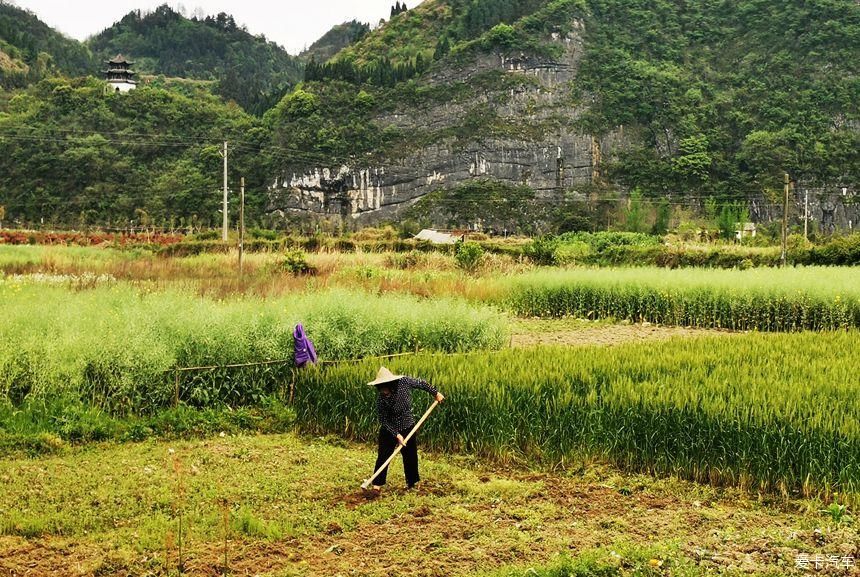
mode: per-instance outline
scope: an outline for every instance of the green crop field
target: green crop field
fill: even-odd
[[[0,396],[17,401],[69,394],[115,413],[147,413],[166,407],[174,398],[174,368],[292,359],[295,323],[304,323],[323,360],[390,354],[421,349],[453,352],[484,348],[498,348],[507,341],[503,315],[486,308],[477,308],[453,299],[422,300],[406,296],[377,297],[343,290],[329,290],[266,300],[250,297],[215,300],[180,291],[153,291],[115,283],[84,290],[69,290],[66,286],[14,280],[0,282]],[[252,403],[279,385],[284,372],[267,373],[267,382],[219,380],[220,387],[192,387],[183,394],[183,400],[195,406]]]
[[[583,458],[607,458],[622,467],[684,476],[698,481],[783,490],[860,493],[860,380],[851,361],[853,351],[860,350],[860,332],[783,335],[750,335],[731,338],[682,340],[612,349],[593,348],[522,350],[452,356],[424,355],[391,363],[394,371],[427,377],[449,395],[452,403],[428,424],[423,434],[426,442],[437,449],[480,454],[500,459],[544,460],[553,463],[576,461]],[[297,412],[302,425],[313,432],[333,432],[361,439],[372,439],[377,428],[373,415],[364,410],[374,393],[361,385],[375,371],[375,362],[305,370],[299,383]]]
[[[507,279],[508,293],[506,305],[518,315],[541,317],[579,316],[587,318],[612,318],[672,325],[741,330],[776,331],[825,330],[860,327],[860,268],[811,267],[784,269],[720,270],[694,269],[671,270],[647,268],[612,269],[579,269],[542,271]]]

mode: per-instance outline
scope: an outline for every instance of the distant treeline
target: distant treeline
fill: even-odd
[[[60,73],[70,75],[79,75],[93,72],[93,61],[86,47],[50,28],[30,12],[4,2],[0,2],[0,51],[5,57],[0,60],[0,88],[11,89],[23,87],[52,74]]]
[[[305,81],[339,80],[355,84],[371,84],[376,86],[391,87],[402,81],[408,80],[426,71],[433,61],[425,58],[420,54],[413,60],[405,63],[393,64],[387,57],[365,66],[359,66],[350,61],[342,60],[321,64],[312,59],[305,67]]]
[[[405,2],[401,4],[399,1],[391,7],[390,17],[393,18],[398,15],[407,11],[408,9]]]

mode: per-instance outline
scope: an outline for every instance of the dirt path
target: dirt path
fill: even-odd
[[[732,332],[681,327],[670,327],[645,324],[601,324],[595,325],[586,321],[521,321],[515,326],[511,344],[515,347],[527,347],[543,345],[578,346],[612,346],[630,343],[663,340],[678,337],[687,338],[709,336],[723,336],[736,334]]]
[[[223,530],[213,498],[225,489],[233,505],[227,560],[231,575],[408,577],[490,574],[510,566],[526,569],[550,563],[560,554],[593,556],[624,571],[642,569],[641,575],[670,575],[684,567],[686,576],[718,573],[802,575],[794,566],[798,554],[860,558],[860,533],[850,525],[832,523],[818,513],[820,503],[795,501],[763,502],[736,490],[721,490],[674,480],[622,474],[605,467],[591,466],[563,474],[491,468],[460,458],[423,458],[424,485],[417,493],[402,490],[399,465],[392,470],[389,488],[379,497],[369,498],[356,487],[374,455],[364,446],[342,446],[288,435],[203,441],[175,447],[192,473],[188,478],[185,566],[187,575],[221,575],[224,562]],[[0,461],[0,481],[6,479],[0,505],[17,507],[0,540],[0,576],[167,575],[176,564],[175,517],[161,488],[172,481],[165,465],[166,444],[152,443],[95,449],[39,461]],[[105,484],[104,479],[122,470],[123,483]],[[859,575],[858,571],[841,570],[833,575]]]

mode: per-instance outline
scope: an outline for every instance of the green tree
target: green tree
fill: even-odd
[[[728,240],[735,238],[739,227],[742,227],[745,223],[749,221],[749,212],[745,205],[741,203],[727,203],[722,206],[716,223],[719,230],[721,238]]]
[[[668,231],[672,212],[672,207],[668,199],[664,197],[659,202],[656,209],[655,220],[654,224],[652,227],[651,234],[659,236],[665,235]]]
[[[680,182],[684,184],[687,190],[698,191],[702,190],[709,179],[713,160],[708,150],[709,144],[706,135],[697,135],[680,140],[678,156],[672,160],[673,169],[678,176]]]
[[[801,167],[798,161],[798,151],[788,131],[773,132],[762,130],[751,132],[744,140],[739,153],[739,159],[746,164],[754,181],[762,191],[772,198],[779,198],[783,185],[785,173],[793,174],[796,178],[799,174]]]
[[[625,224],[625,230],[631,232],[644,232],[645,222],[644,224],[645,214],[642,199],[642,192],[638,188],[632,190],[629,195],[628,204],[624,214]]]
[[[484,256],[484,251],[480,244],[473,242],[461,242],[456,245],[455,254],[455,259],[457,266],[466,271],[472,273],[478,269]]]

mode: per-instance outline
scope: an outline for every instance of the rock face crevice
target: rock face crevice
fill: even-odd
[[[584,107],[574,99],[574,89],[583,49],[583,23],[574,21],[571,34],[549,38],[557,58],[524,54],[480,53],[464,64],[444,66],[439,63],[422,78],[422,85],[458,93],[453,87],[490,86],[473,90],[464,98],[454,97],[388,111],[373,119],[380,129],[423,136],[421,145],[389,155],[383,162],[329,167],[309,166],[279,175],[270,190],[270,208],[281,213],[299,212],[340,217],[367,223],[396,216],[396,212],[434,191],[453,188],[474,179],[490,179],[514,185],[526,185],[544,195],[562,192],[593,181],[599,174],[600,159],[616,147],[623,146],[623,131],[599,138],[578,130],[576,122]]]

